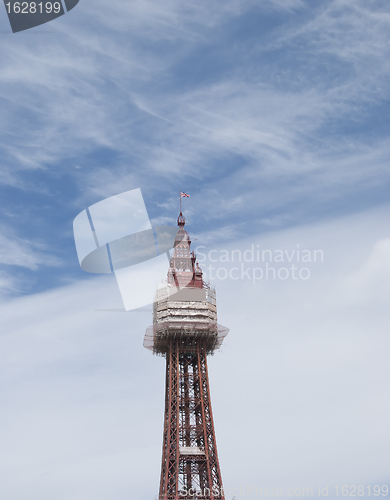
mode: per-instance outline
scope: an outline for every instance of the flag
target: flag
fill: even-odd
[[[183,197],[190,197],[190,195],[182,192],[180,192],[180,196]]]

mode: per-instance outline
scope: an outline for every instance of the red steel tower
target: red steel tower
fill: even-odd
[[[206,500],[225,500],[218,458],[210,396],[207,363],[207,356],[220,347],[229,330],[217,324],[217,314],[215,289],[203,280],[202,271],[196,262],[196,256],[191,250],[191,239],[184,227],[185,219],[181,211],[178,220],[179,229],[176,236],[166,282],[157,287],[153,313],[153,325],[147,329],[143,345],[157,355],[166,356],[166,387],[162,463],[159,496],[159,500],[199,499]]]

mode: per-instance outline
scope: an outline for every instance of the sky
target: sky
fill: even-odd
[[[164,401],[164,361],[142,348],[143,333],[153,320],[150,306],[123,314],[96,310],[122,307],[114,276],[89,275],[80,269],[73,238],[73,219],[86,207],[127,190],[141,188],[152,225],[176,224],[179,190],[191,195],[182,202],[189,232],[207,279],[216,284],[219,322],[231,329],[222,349],[210,359],[210,383],[222,476],[229,493],[225,498],[257,497],[261,488],[328,488],[335,499],[336,485],[390,485],[389,380],[390,203],[389,190],[390,6],[383,0],[347,0],[167,1],[81,0],[71,12],[47,24],[13,35],[5,11],[0,9],[0,325],[1,413],[0,491],[6,500],[151,499],[158,493]]]

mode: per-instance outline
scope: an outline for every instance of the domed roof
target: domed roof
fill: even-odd
[[[191,243],[191,240],[189,235],[185,229],[184,228],[185,223],[185,219],[181,211],[178,218],[178,223],[179,229],[176,235],[175,240],[175,244],[177,244],[180,242],[185,241]]]
[[[195,273],[197,275],[202,275],[203,273],[201,268],[200,268],[198,263],[196,264]]]

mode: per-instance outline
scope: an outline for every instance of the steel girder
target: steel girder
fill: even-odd
[[[215,500],[224,500],[222,482],[218,459],[210,396],[207,365],[206,343],[204,339],[193,340],[189,345],[173,337],[169,342],[166,354],[166,390],[164,424],[162,463],[159,500],[184,500],[188,499]]]

